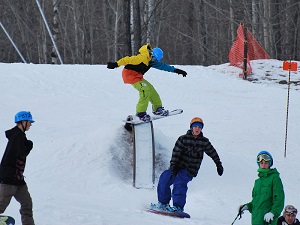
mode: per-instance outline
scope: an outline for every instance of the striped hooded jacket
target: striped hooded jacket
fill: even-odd
[[[204,137],[202,131],[198,137],[195,137],[189,129],[186,134],[179,137],[174,146],[172,156],[170,163],[170,169],[175,170],[183,169],[187,168],[188,172],[188,175],[192,177],[196,177],[204,156],[204,153],[211,157],[216,164],[220,162],[219,156],[217,152],[210,142],[208,138]]]

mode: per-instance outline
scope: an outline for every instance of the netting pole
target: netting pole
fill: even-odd
[[[243,79],[246,80],[247,78],[247,63],[248,47],[248,43],[247,30],[246,26],[243,25],[244,35],[244,56],[243,65],[244,63],[243,68],[244,68],[243,71]]]
[[[0,25],[8,38],[14,47],[24,63],[28,63],[26,61],[22,55],[12,39],[8,33],[5,28],[2,24],[0,20]]]
[[[291,71],[289,68],[288,72],[289,70],[288,79],[288,87],[287,102],[286,118],[286,127],[285,138],[285,142],[284,157],[286,157],[287,147],[287,142],[288,126],[288,120],[289,108],[289,104],[290,88],[290,71]],[[290,59],[290,66],[291,64],[291,57]]]

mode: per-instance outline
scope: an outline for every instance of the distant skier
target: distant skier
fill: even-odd
[[[181,70],[160,61],[163,57],[163,51],[159,48],[152,48],[150,44],[147,44],[142,46],[139,50],[139,54],[132,56],[127,56],[118,60],[117,62],[107,62],[107,69],[112,69],[116,68],[120,66],[125,66],[122,73],[123,80],[125,84],[131,84],[139,93],[139,100],[136,106],[136,114],[141,120],[145,122],[149,122],[151,118],[146,112],[147,111],[149,100],[152,105],[153,114],[158,115],[167,116],[169,112],[162,105],[161,99],[159,95],[155,89],[148,81],[143,78],[143,75],[152,67],[161,70],[175,73],[180,74],[185,78],[187,74],[185,71]]]
[[[223,167],[217,152],[210,142],[208,138],[204,137],[202,131],[204,124],[202,118],[196,117],[190,121],[190,128],[185,135],[180,136],[176,142],[173,151],[169,169],[163,172],[160,177],[157,189],[158,197],[158,204],[151,204],[150,208],[159,210],[172,212],[176,211],[180,212],[184,211],[184,207],[186,203],[186,196],[188,188],[187,185],[193,178],[197,176],[199,170],[204,156],[204,153],[211,157],[216,165],[218,174],[222,177],[223,171]],[[169,204],[172,197],[173,203],[173,208]],[[172,193],[170,186],[173,185]]]
[[[26,136],[25,131],[28,131],[34,121],[30,112],[24,111],[20,111],[15,116],[15,120],[16,126],[13,128],[5,132],[8,141],[0,166],[0,213],[3,213],[9,204],[13,196],[21,205],[20,210],[22,225],[34,225],[33,215],[32,208],[32,200],[26,183],[23,175],[25,168],[26,162],[26,158],[32,149],[33,147],[33,142],[27,139]]]
[[[239,211],[240,217],[246,209],[252,214],[252,225],[262,225],[266,224],[271,225],[277,225],[277,220],[284,206],[284,198],[285,198],[283,186],[279,173],[276,168],[272,169],[273,161],[272,155],[267,151],[262,151],[257,154],[258,174],[259,178],[255,180],[255,183],[252,192],[252,201],[246,204],[240,206]]]

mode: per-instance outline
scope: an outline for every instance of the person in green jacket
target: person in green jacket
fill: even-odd
[[[259,178],[255,180],[255,183],[252,192],[252,201],[239,207],[239,213],[240,217],[246,209],[252,214],[252,225],[276,225],[279,216],[283,209],[285,196],[282,182],[278,172],[276,168],[271,169],[273,163],[273,159],[271,154],[267,151],[262,151],[257,154],[258,174]]]

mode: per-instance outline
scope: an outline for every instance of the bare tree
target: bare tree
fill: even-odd
[[[133,35],[132,40],[132,52],[137,53],[138,51],[138,50],[142,44],[141,24],[140,4],[140,1],[138,0],[132,0],[132,9],[131,18],[132,22],[131,31]]]
[[[252,23],[252,33],[254,36],[255,37],[259,34],[258,29],[259,31],[259,0],[252,0],[251,4],[252,18],[251,25]]]
[[[132,55],[132,51],[131,30],[131,23],[130,25],[131,17],[131,13],[130,0],[123,0],[123,8],[124,26],[124,32],[123,36],[124,42],[124,50],[125,54],[130,55]]]
[[[239,23],[244,23],[252,32],[254,36],[267,51],[272,58],[285,59],[292,57],[296,60],[300,60],[300,0],[271,1],[267,0],[226,0],[222,1],[212,0],[123,0],[39,0],[49,22],[52,20],[51,27],[58,48],[63,55],[64,63],[88,63],[93,64],[105,63],[109,60],[117,60],[120,56],[136,54],[141,45],[149,42],[154,46],[162,47],[165,53],[164,61],[174,64],[195,64],[208,65],[228,62],[228,53],[236,36],[236,30]],[[57,63],[56,53],[43,23],[38,9],[33,1],[13,0],[0,0],[0,19],[18,46],[26,61],[37,63]],[[7,38],[1,38],[4,34],[0,32],[0,61],[5,62],[13,62],[21,60]]]
[[[58,0],[53,0],[53,25],[52,29],[54,41],[57,42],[58,32],[59,32],[58,25]],[[51,63],[53,64],[57,64],[58,60],[57,54],[54,46],[52,46],[51,55]]]

